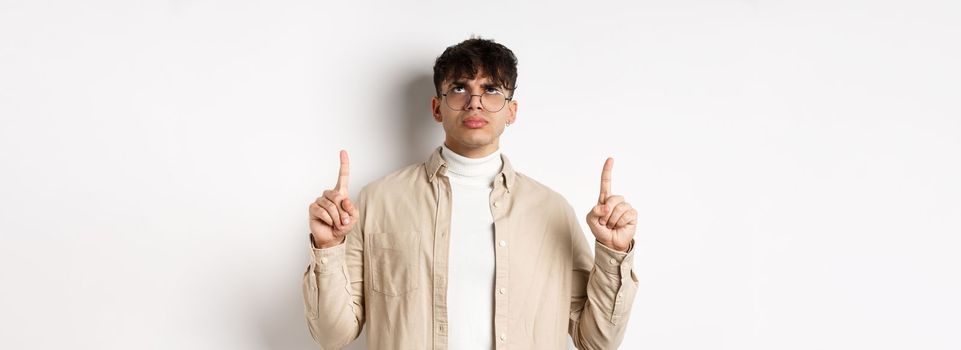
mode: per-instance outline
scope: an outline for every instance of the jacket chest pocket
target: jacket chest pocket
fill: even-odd
[[[371,244],[370,248],[371,256],[372,289],[376,292],[392,296],[399,296],[404,295],[418,288],[418,279],[416,265],[419,252],[420,235],[415,232],[376,232],[371,234]]]

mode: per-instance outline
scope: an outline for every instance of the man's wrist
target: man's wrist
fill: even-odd
[[[626,253],[630,252],[632,247],[633,247],[633,238],[632,240],[626,248],[623,250],[618,249],[611,244],[612,245],[605,244],[599,240],[596,240],[596,243],[600,244],[605,247],[613,251],[614,251],[622,253]]]
[[[310,236],[315,249],[326,249],[334,247],[344,243],[347,237],[344,237],[339,240],[335,240],[330,242],[326,242],[322,243],[313,238],[315,237],[311,232]]]

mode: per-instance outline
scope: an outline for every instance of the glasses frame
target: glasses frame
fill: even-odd
[[[483,95],[474,95],[472,94],[468,95],[468,99],[464,105],[458,109],[451,106],[449,102],[448,94],[454,89],[458,87],[452,87],[441,95],[445,100],[445,105],[449,108],[456,111],[465,111],[470,104],[474,96],[479,96],[482,109],[491,113],[495,113],[500,111],[512,100],[513,96],[507,96],[502,92],[498,90],[497,93],[505,97],[504,103],[496,110],[492,110],[488,109],[488,107],[484,105],[483,99]]]

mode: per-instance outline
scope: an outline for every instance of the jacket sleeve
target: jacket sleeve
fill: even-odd
[[[363,230],[366,207],[365,191],[361,191],[358,203],[359,217],[351,232],[346,235],[345,243],[325,249],[314,248],[312,237],[308,237],[310,241],[310,260],[303,278],[303,293],[307,325],[312,338],[319,344],[321,349],[340,349],[358,337],[364,325],[364,239]]]
[[[573,272],[571,302],[571,310],[568,330],[574,344],[579,349],[617,349],[622,342],[638,286],[638,282],[633,270],[634,244],[633,239],[627,253],[613,250],[596,241],[594,245],[594,255],[592,256],[587,240],[572,209],[568,204],[568,223],[573,242]]]

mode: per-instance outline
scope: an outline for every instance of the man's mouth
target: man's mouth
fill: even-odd
[[[481,128],[488,124],[488,122],[482,118],[478,117],[469,117],[464,120],[462,124],[468,128],[474,129]]]

